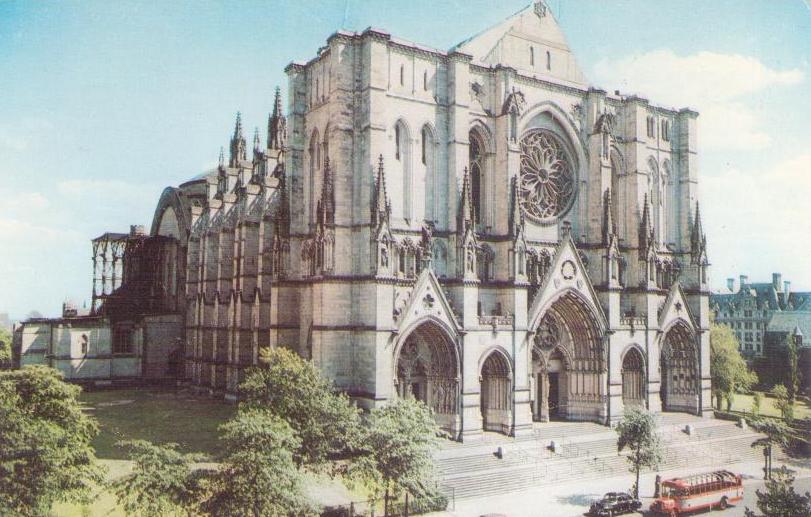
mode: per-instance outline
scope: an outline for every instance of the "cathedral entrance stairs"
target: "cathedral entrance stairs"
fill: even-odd
[[[613,429],[595,424],[554,422],[545,424],[537,424],[532,435],[515,438],[487,433],[478,442],[470,443],[446,442],[436,454],[437,468],[443,488],[456,499],[502,494],[537,486],[550,485],[580,479],[586,480],[621,475],[629,472],[626,458],[627,452],[617,454],[617,435]],[[659,432],[665,447],[661,471],[686,467],[715,467],[743,461],[758,461],[762,456],[761,450],[750,447],[751,443],[760,436],[750,430],[740,428],[733,422],[682,415],[674,416],[665,413],[660,419]],[[685,431],[688,424],[691,428],[689,434]],[[627,490],[629,486],[616,489]]]

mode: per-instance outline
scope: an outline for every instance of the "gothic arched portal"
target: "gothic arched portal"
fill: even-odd
[[[487,357],[481,366],[481,388],[480,401],[483,429],[487,431],[493,431],[509,433],[511,427],[512,413],[512,399],[511,395],[512,389],[511,370],[509,361],[502,352],[494,350]]]
[[[534,387],[532,391],[534,420],[547,421],[551,418],[577,420],[604,421],[607,406],[606,387],[606,365],[603,357],[599,329],[592,310],[582,298],[569,291],[552,304],[541,320],[534,334],[532,353],[532,375]]]
[[[644,364],[642,356],[638,349],[634,347],[628,350],[623,359],[621,372],[622,384],[622,399],[625,407],[645,407],[645,385]]]
[[[454,433],[459,430],[459,421],[458,400],[459,396],[458,359],[453,342],[446,332],[433,322],[425,322],[409,333],[395,358],[396,370],[395,388],[399,397],[413,397],[423,402],[432,409],[439,425],[447,431]]]
[[[694,342],[693,333],[683,324],[675,324],[665,335],[662,342],[660,366],[661,370],[661,378],[660,393],[663,411],[682,411],[696,414],[698,410],[698,358]]]

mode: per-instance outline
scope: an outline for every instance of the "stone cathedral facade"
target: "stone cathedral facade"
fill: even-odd
[[[150,234],[177,240],[173,286],[186,294],[179,309],[184,316],[185,376],[193,386],[232,396],[245,368],[255,363],[261,346],[287,346],[309,359],[364,407],[374,407],[398,397],[414,396],[431,407],[441,425],[461,440],[474,437],[486,430],[518,435],[551,418],[614,423],[629,406],[703,414],[710,410],[708,263],[697,198],[696,112],[659,107],[638,96],[613,95],[589,86],[553,16],[541,1],[446,52],[402,41],[380,30],[335,33],[309,62],[289,64],[286,115],[278,92],[265,139],[256,134],[250,147],[238,115],[228,152],[221,154],[219,168],[163,192]]]

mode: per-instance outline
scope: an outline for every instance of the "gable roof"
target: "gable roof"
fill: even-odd
[[[539,0],[530,4],[505,20],[456,45],[450,50],[471,55],[474,63],[486,66],[504,65],[514,68],[526,74],[535,75],[545,79],[553,79],[582,86],[586,85],[587,81],[577,63],[565,37],[552,12],[543,1]],[[550,52],[552,59],[551,70],[547,70],[545,52]],[[535,49],[534,67],[530,62],[530,47]]]

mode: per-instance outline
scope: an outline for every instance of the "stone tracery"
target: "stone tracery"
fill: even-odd
[[[535,129],[527,133],[521,140],[521,162],[519,186],[520,206],[527,217],[536,222],[549,222],[566,212],[574,199],[575,187],[575,179],[572,161],[559,138],[547,130]]]

